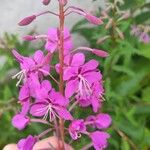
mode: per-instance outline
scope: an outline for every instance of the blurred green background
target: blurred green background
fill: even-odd
[[[105,50],[109,52],[109,57],[106,59],[102,59],[95,56],[87,55],[87,59],[94,58],[101,62],[100,68],[102,71],[104,76],[105,96],[104,94],[105,99],[102,112],[108,112],[112,117],[113,121],[112,125],[108,131],[111,135],[108,150],[150,150],[150,75],[150,43],[146,43],[139,41],[138,37],[132,36],[131,34],[131,26],[135,24],[136,25],[149,26],[150,20],[150,3],[143,0],[125,0],[124,4],[119,0],[115,5],[120,11],[111,8],[108,14],[115,24],[109,25],[108,23],[110,19],[105,19],[104,25],[96,27],[88,27],[86,21],[82,20],[72,27],[72,33],[78,33],[86,39],[91,47]],[[11,124],[11,118],[19,109],[19,105],[17,102],[18,90],[15,85],[16,81],[11,79],[12,75],[19,70],[19,66],[12,56],[11,51],[14,48],[18,49],[23,55],[29,55],[33,53],[34,49],[31,43],[20,41],[17,35],[11,35],[7,33],[0,40],[0,149],[8,143],[17,142],[20,138],[28,135],[29,133],[36,134],[40,133],[45,127],[36,124],[30,125],[23,131],[17,131]],[[88,139],[84,137],[81,139],[73,143],[76,150],[80,149],[84,145],[88,143]],[[89,110],[87,109],[87,113],[83,110],[77,107],[73,114],[77,117],[82,117],[89,114]],[[130,10],[131,14],[129,17],[118,22],[117,21],[121,14],[121,11],[126,11]],[[102,42],[99,41],[108,36],[110,37]],[[102,11],[100,8],[100,12],[97,12],[98,16]],[[115,1],[110,1],[113,6]],[[122,33],[125,35],[123,40]],[[105,29],[108,24],[109,28]],[[119,32],[115,29],[118,28]],[[39,49],[43,47],[39,47]]]

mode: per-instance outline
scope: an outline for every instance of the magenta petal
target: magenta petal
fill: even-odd
[[[102,78],[102,74],[99,72],[89,72],[85,74],[84,73],[84,78],[90,83],[92,84],[93,83],[101,80]]]
[[[12,52],[14,56],[19,63],[22,63],[24,58],[23,56],[19,54],[16,50],[12,50]]]
[[[64,53],[65,55],[68,54],[73,47],[73,43],[70,38],[64,41]]]
[[[27,101],[22,103],[22,107],[21,114],[25,116],[25,114],[26,116],[28,112],[30,107],[30,103],[29,98]]]
[[[29,119],[25,117],[25,116],[21,114],[19,114],[15,115],[12,119],[12,125],[19,130],[21,130],[25,128],[29,122]]]
[[[92,132],[90,135],[90,137],[92,140],[93,145],[96,150],[105,149],[107,147],[108,143],[107,141],[110,137],[110,135],[108,133],[100,131],[94,131],[96,132]]]
[[[98,61],[92,59],[92,60],[89,61],[82,66],[82,73],[87,71],[96,69],[97,68],[99,64]]]
[[[73,118],[69,111],[65,108],[62,107],[58,107],[60,108],[55,109],[59,116],[64,119],[67,120],[73,120]]]
[[[45,45],[45,49],[50,52],[52,53],[56,50],[57,46],[57,42],[55,42],[47,41]]]
[[[21,139],[18,143],[17,146],[19,150],[33,150],[33,147],[36,142],[37,142],[37,138],[30,135],[25,139]]]
[[[26,100],[30,97],[29,88],[27,83],[25,83],[20,89],[19,93],[19,97],[18,97],[20,101]]]
[[[35,104],[31,107],[30,112],[30,114],[34,116],[40,117],[45,115],[48,108],[47,109],[47,105],[41,102],[40,104],[40,102]]]
[[[37,50],[34,55],[33,57],[35,62],[39,64],[41,64],[44,58],[44,55],[42,51],[41,50]]]
[[[95,120],[96,126],[100,129],[104,129],[109,127],[111,123],[111,121],[112,121],[110,116],[107,114],[105,114],[101,113],[103,114],[98,114],[96,118],[96,122]]]
[[[78,82],[75,78],[75,80],[70,80],[70,81],[66,83],[65,94],[66,97],[69,98],[76,92],[77,92],[78,88],[79,80]]]
[[[73,55],[72,62],[71,61],[71,66],[79,66],[83,65],[85,61],[85,57],[84,54],[80,53],[75,53],[77,54]]]
[[[91,98],[91,103],[93,110],[95,113],[99,110],[100,106],[101,106],[100,101],[98,98],[94,97]]]

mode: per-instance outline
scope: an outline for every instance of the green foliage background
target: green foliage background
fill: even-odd
[[[90,45],[92,47],[105,50],[109,52],[109,56],[107,59],[103,59],[86,54],[88,59],[93,58],[101,62],[100,68],[104,75],[105,95],[105,99],[102,112],[108,112],[112,117],[113,121],[112,125],[108,131],[111,135],[110,144],[107,150],[148,150],[150,147],[150,76],[150,44],[144,44],[139,42],[137,38],[130,35],[131,25],[134,24],[140,24],[149,23],[150,13],[150,3],[147,3],[143,0],[126,0],[124,5],[120,8],[124,10],[129,9],[133,12],[140,9],[140,13],[129,19],[122,21],[119,26],[125,37],[124,41],[118,38],[114,41],[112,38],[99,45],[96,44],[98,38],[113,34],[110,30],[105,30],[103,25],[96,27],[86,27],[87,22],[83,20],[79,22],[73,27],[72,32],[77,32],[86,38]],[[11,119],[14,113],[16,113],[19,109],[17,102],[18,91],[15,85],[15,81],[10,78],[13,73],[18,69],[18,65],[12,56],[11,51],[14,47],[19,50],[22,54],[27,55],[32,54],[34,50],[29,43],[19,41],[17,36],[5,34],[4,38],[0,40],[3,47],[0,48],[0,59],[5,59],[4,63],[0,63],[0,150],[5,144],[18,141],[22,137],[26,136],[30,133],[37,134],[41,132],[45,127],[34,124],[28,127],[23,131],[19,132],[11,126]],[[73,143],[76,150],[80,149],[84,145],[88,143],[88,139],[84,137],[80,140]],[[76,117],[88,115],[90,109],[83,110],[76,107],[74,114]]]

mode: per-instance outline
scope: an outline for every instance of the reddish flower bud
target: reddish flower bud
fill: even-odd
[[[96,25],[100,25],[103,24],[103,21],[99,18],[90,14],[87,13],[85,17],[88,21]]]
[[[59,1],[62,5],[66,5],[68,1],[66,0],[59,0]]]
[[[108,53],[102,50],[94,49],[93,48],[92,53],[93,53],[98,56],[101,57],[107,57],[108,55]]]
[[[32,15],[32,16],[27,17],[20,21],[19,24],[21,26],[25,26],[29,24],[34,20],[36,19],[36,15]]]
[[[24,36],[23,39],[23,40],[27,41],[31,41],[36,39],[35,36],[27,35],[28,36]]]
[[[44,0],[41,2],[45,5],[48,5],[49,4],[51,0]]]

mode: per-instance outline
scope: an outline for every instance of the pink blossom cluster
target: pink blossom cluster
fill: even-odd
[[[137,26],[139,25],[133,25],[131,28],[131,35],[133,35],[138,38],[140,42],[146,43],[150,43],[150,37],[149,33],[150,31],[149,27],[145,27],[142,25]]]
[[[30,135],[18,142],[18,150],[32,150],[35,143],[48,133],[55,131],[57,136],[59,136],[59,128],[58,121],[62,119],[70,125],[68,127],[66,124],[67,132],[71,137],[74,140],[80,139],[82,134],[86,135],[90,138],[95,149],[97,150],[106,148],[108,144],[107,140],[110,138],[110,135],[104,130],[110,126],[111,122],[111,117],[107,114],[103,113],[99,113],[103,100],[104,89],[103,86],[103,79],[102,74],[99,69],[99,62],[93,59],[88,61],[85,58],[85,54],[81,51],[87,51],[100,57],[106,57],[108,56],[107,52],[101,50],[85,47],[79,47],[73,50],[73,42],[68,28],[64,27],[63,30],[63,34],[60,28],[50,28],[47,34],[43,35],[27,35],[22,39],[29,41],[43,39],[45,40],[45,51],[40,50],[36,50],[32,56],[27,57],[20,54],[15,49],[12,52],[15,58],[20,65],[21,71],[12,77],[18,79],[17,86],[19,86],[19,95],[18,99],[22,109],[13,117],[12,122],[13,126],[19,130],[23,130],[27,126],[33,122],[41,123],[49,126],[48,129],[39,135],[34,136]],[[74,6],[70,6],[66,8],[67,0],[59,0],[59,5],[64,7],[64,17],[72,13],[76,13],[85,17],[85,19],[94,24],[99,25],[103,23],[101,19],[81,9]],[[86,118],[75,118],[72,112],[76,106],[80,106],[82,108],[91,107],[94,112]],[[60,15],[49,11],[46,11],[39,14],[27,17],[18,24],[22,26],[29,24],[39,16],[48,13],[52,14],[60,18]],[[51,82],[53,80],[59,88],[61,83],[53,76],[53,71],[59,75],[63,72],[63,81],[65,85],[63,86],[64,94],[54,88]],[[58,62],[54,65],[52,64],[54,53],[58,54],[60,57],[61,46],[63,50],[63,60],[58,56]],[[43,0],[43,5],[48,5],[51,0]],[[61,35],[63,35],[63,44],[60,42],[61,38]],[[92,132],[88,128],[93,128]],[[49,76],[51,80],[47,80]],[[63,62],[63,67],[61,63],[61,62]]]

